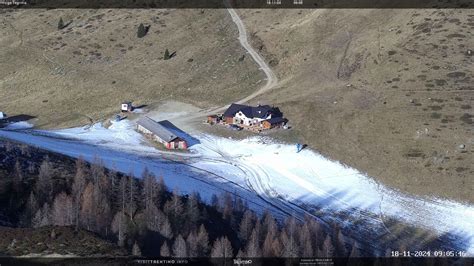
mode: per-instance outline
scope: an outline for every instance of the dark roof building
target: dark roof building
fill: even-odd
[[[235,114],[243,109],[244,109],[251,106],[242,105],[233,103],[232,103],[224,113],[223,116],[226,117],[231,117],[235,116]]]
[[[273,128],[280,127],[284,126],[287,122],[288,120],[282,117],[274,117],[276,118],[272,118],[262,121],[262,124],[261,124],[264,129],[269,129]]]
[[[281,117],[282,115],[281,111],[278,108],[272,107],[268,105],[259,105],[255,107],[246,105],[242,105],[233,103],[229,107],[224,113],[223,117],[231,117],[235,116],[236,113],[241,112],[247,117],[250,118],[259,118],[263,119],[267,117],[268,117],[269,114],[272,114],[272,117]]]
[[[151,139],[161,143],[168,149],[187,149],[188,144],[184,139],[177,136],[170,128],[171,123],[166,120],[158,122],[148,117],[142,117],[137,123],[137,130],[141,132]]]
[[[288,120],[282,117],[275,117],[270,119],[264,120],[267,122],[273,125],[274,124],[286,123],[287,121]]]
[[[266,118],[273,108],[268,105],[261,105],[254,107],[250,107],[250,106],[242,110],[242,111],[247,117],[254,118],[259,118],[263,119]]]
[[[170,142],[177,138],[179,138],[178,137],[165,127],[158,122],[146,116],[142,118],[137,122],[137,125],[141,126],[160,138],[166,142]]]

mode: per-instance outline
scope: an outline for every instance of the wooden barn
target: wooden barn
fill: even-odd
[[[284,126],[286,123],[287,121],[288,120],[282,117],[276,117],[274,118],[268,119],[263,121],[261,124],[264,129],[278,128]]]
[[[163,144],[167,149],[181,149],[185,150],[188,146],[185,140],[177,136],[169,129],[162,124],[148,117],[142,117],[137,123],[137,130],[153,140]]]
[[[219,123],[218,122],[218,116],[216,115],[209,115],[207,118],[207,123],[211,124],[211,125]]]

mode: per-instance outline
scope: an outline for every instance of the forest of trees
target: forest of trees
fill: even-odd
[[[161,177],[157,177],[145,169],[140,179],[105,169],[99,159],[90,165],[81,159],[75,161],[66,157],[46,152],[23,145],[3,143],[0,148],[5,149],[0,158],[3,162],[0,166],[0,202],[3,212],[0,217],[9,217],[9,222],[12,226],[31,227],[35,228],[49,225],[72,226],[97,233],[103,238],[116,243],[136,256],[191,257],[306,257],[360,256],[358,244],[346,237],[337,226],[323,226],[313,218],[306,217],[302,222],[290,217],[283,221],[278,221],[268,212],[258,215],[249,208],[244,200],[227,192],[219,195],[213,195],[210,203],[204,203],[198,193],[182,196],[177,188],[170,192]]]

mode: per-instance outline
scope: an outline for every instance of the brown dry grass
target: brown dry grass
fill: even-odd
[[[25,256],[32,255],[35,257],[52,255],[56,254],[75,257],[100,256],[128,256],[127,251],[110,242],[104,240],[92,233],[84,230],[76,230],[72,227],[50,226],[37,228],[20,228],[0,227],[0,232],[2,236],[0,240],[0,246],[1,254],[11,256]]]
[[[236,39],[237,30],[225,10],[102,10],[16,10],[12,12],[2,10],[0,29],[0,89],[0,108],[8,114],[30,114],[38,117],[36,125],[40,127],[66,127],[106,118],[118,111],[123,100],[133,100],[137,104],[153,105],[160,101],[172,99],[184,101],[202,107],[211,107],[229,102],[251,92],[262,77],[254,62],[248,59],[238,61],[245,52]],[[140,23],[151,26],[148,35],[141,39],[137,38],[137,28]],[[60,17],[73,23],[63,30],[57,30],[57,24]],[[170,60],[162,60],[165,49],[177,54]]]
[[[474,15],[468,10],[373,10],[240,10],[253,38],[254,45],[261,48],[267,60],[277,62],[274,67],[282,83],[274,92],[254,101],[279,104],[294,126],[295,132],[275,135],[289,141],[307,142],[313,148],[332,158],[343,162],[365,172],[390,186],[416,194],[444,197],[464,201],[474,202],[474,169],[473,106],[474,98],[472,57],[466,55],[466,50],[473,47]],[[465,149],[457,148],[464,143]]]
[[[402,10],[339,10],[237,10],[246,25],[252,41],[276,72],[281,82],[275,90],[254,100],[279,105],[294,126],[292,131],[274,136],[292,142],[304,142],[325,155],[361,170],[390,186],[413,193],[473,202],[474,166],[472,61],[464,52],[473,47],[474,16],[467,10]],[[167,10],[24,10],[2,15],[0,46],[0,89],[0,108],[7,113],[23,113],[37,116],[39,127],[72,126],[107,117],[117,111],[117,104],[127,98],[142,104],[154,104],[163,100],[175,99],[203,107],[220,105],[245,96],[262,84],[262,75],[248,57],[241,63],[238,59],[244,52],[236,40],[237,31],[225,10]],[[143,39],[136,39],[136,28],[140,22],[151,24],[150,33]],[[74,22],[61,32],[55,29],[60,16]],[[170,61],[160,60],[165,47],[179,55]],[[465,149],[457,148],[464,143]]]

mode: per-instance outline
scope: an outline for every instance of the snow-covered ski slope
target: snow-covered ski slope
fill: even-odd
[[[458,250],[467,251],[469,255],[474,255],[474,206],[435,198],[424,198],[410,195],[385,187],[357,170],[327,159],[315,152],[307,149],[297,154],[295,146],[277,143],[270,139],[262,137],[254,137],[243,140],[234,140],[200,133],[192,137],[198,140],[196,144],[190,147],[191,153],[185,154],[161,152],[149,145],[141,135],[133,130],[132,124],[128,121],[120,121],[107,129],[98,124],[91,127],[51,131],[24,130],[20,131],[0,131],[0,137],[11,139],[30,144],[49,150],[75,157],[81,156],[90,162],[99,157],[107,167],[139,176],[146,167],[158,176],[163,176],[169,188],[177,188],[184,193],[198,191],[204,199],[210,199],[211,195],[227,191],[237,195],[248,201],[250,206],[258,211],[269,209],[278,217],[282,218],[290,214],[302,219],[303,215],[313,215],[317,209],[317,218],[328,222],[336,220],[347,230],[359,232],[367,243],[374,242],[379,238],[391,233],[385,222],[395,219],[415,226],[432,230],[440,235],[439,242],[445,250]],[[335,213],[344,213],[344,216],[336,216]]]

